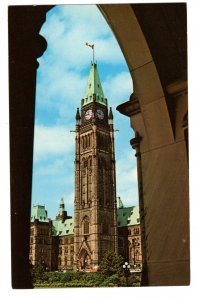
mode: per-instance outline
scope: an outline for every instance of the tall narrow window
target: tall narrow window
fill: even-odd
[[[84,220],[83,224],[84,234],[89,234],[89,219],[86,217]]]

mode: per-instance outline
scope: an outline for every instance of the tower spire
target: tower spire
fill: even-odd
[[[82,100],[82,107],[86,105],[95,101],[96,102],[105,106],[107,105],[107,99],[105,98],[101,83],[96,63],[91,63],[91,66],[89,75],[85,92],[84,96]]]

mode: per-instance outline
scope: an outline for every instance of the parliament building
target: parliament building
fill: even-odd
[[[139,210],[139,206],[125,207],[120,199],[116,194],[116,175],[114,141],[113,115],[111,107],[108,109],[107,99],[105,98],[98,73],[97,64],[92,62],[85,94],[81,102],[81,109],[77,108],[76,118],[75,143],[75,185],[74,208],[74,218],[68,216],[62,198],[55,220],[50,220],[47,215],[47,212],[44,206],[40,205],[33,206],[31,217],[30,252],[30,261],[32,265],[42,264],[49,270],[65,270],[69,269],[80,270],[97,270],[104,254],[108,251],[112,251],[117,254],[121,254],[130,264],[133,269],[142,267],[141,240],[141,236]]]

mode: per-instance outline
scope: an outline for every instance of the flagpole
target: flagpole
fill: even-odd
[[[93,65],[94,63],[94,55],[95,57],[94,48],[94,44],[90,44],[86,42],[85,45],[91,48],[92,48],[93,52]]]

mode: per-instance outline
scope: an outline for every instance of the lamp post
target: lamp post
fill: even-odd
[[[123,266],[124,273],[126,280],[126,285],[128,288],[128,278],[130,274],[130,264],[127,262],[125,262]]]

